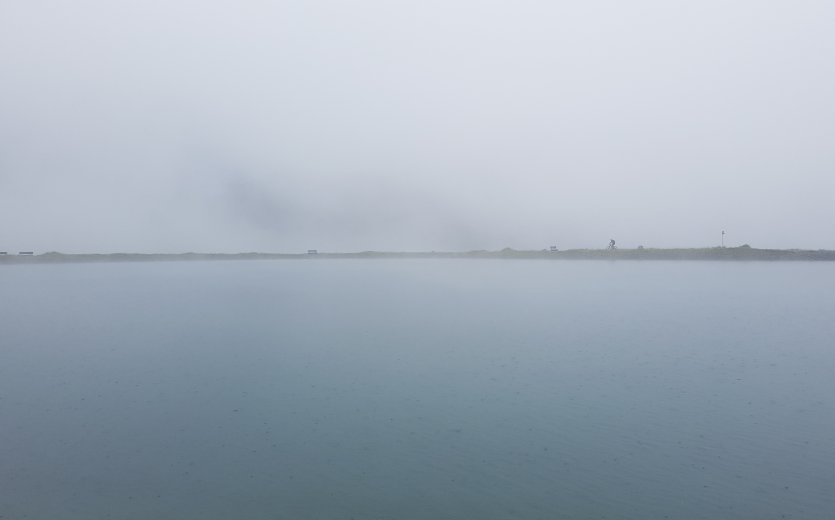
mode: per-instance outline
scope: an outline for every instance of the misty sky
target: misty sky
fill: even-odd
[[[604,247],[612,237],[623,247],[717,246],[724,228],[729,246],[835,248],[835,1],[818,1],[451,1],[217,1],[209,0],[77,1],[0,0],[0,251],[137,252],[433,250]]]

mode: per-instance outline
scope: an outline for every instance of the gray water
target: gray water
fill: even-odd
[[[825,519],[835,515],[835,264],[802,263],[708,263],[451,260],[323,260],[2,266],[0,270],[0,516],[4,519],[596,519]]]

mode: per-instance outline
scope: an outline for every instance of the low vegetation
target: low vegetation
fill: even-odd
[[[32,256],[14,255],[0,255],[0,264],[60,263],[67,262],[113,262],[231,260],[306,259],[311,260],[349,258],[480,258],[513,259],[588,260],[678,260],[701,261],[835,261],[835,250],[765,249],[752,248],[748,244],[738,247],[660,249],[643,247],[632,249],[612,249],[534,250],[518,250],[507,248],[497,251],[480,250],[463,252],[383,252],[369,251],[353,253],[283,254],[260,253],[216,254],[186,253],[180,254],[135,254],[125,253],[103,254],[67,254],[52,252]]]

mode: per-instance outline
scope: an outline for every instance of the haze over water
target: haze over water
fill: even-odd
[[[835,321],[835,265],[830,263],[610,262],[455,260],[312,260],[4,266],[0,271],[0,510],[2,518],[253,519],[607,518],[612,519],[822,519],[835,512]]]
[[[395,3],[387,0],[231,2],[219,0],[148,0],[140,2],[4,0],[0,5],[0,217],[0,251],[87,253],[133,252],[352,251],[444,251],[603,247],[614,237],[620,247],[701,247],[725,245],[770,248],[834,249],[835,131],[835,1],[601,0],[579,2],[452,0]]]

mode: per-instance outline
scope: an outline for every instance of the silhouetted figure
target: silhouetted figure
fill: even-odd
[[[615,250],[616,248],[616,243],[614,239],[610,239],[608,250]]]

